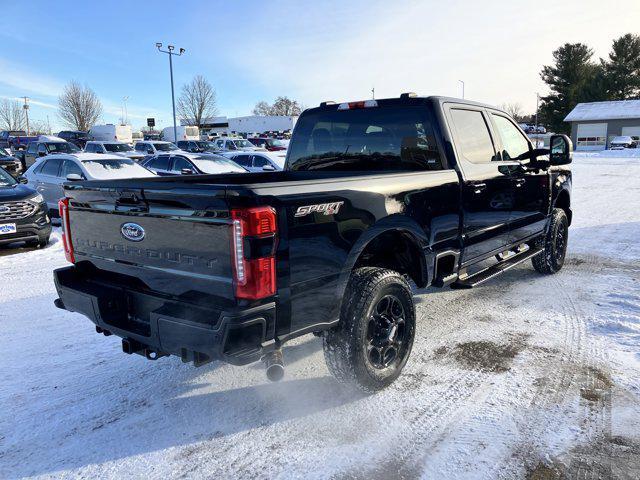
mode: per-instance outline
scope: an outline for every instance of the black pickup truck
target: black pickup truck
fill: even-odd
[[[400,98],[341,103],[327,102],[304,112],[297,122],[283,172],[194,175],[125,180],[70,182],[65,187],[66,197],[60,201],[65,253],[73,265],[55,271],[56,306],[88,316],[101,334],[122,336],[123,350],[153,359],[172,354],[198,366],[215,359],[241,365],[263,358],[270,379],[282,377],[282,343],[310,332],[322,336],[327,365],[337,379],[371,392],[386,387],[399,375],[411,351],[416,325],[411,283],[419,287],[471,288],[530,258],[536,271],[546,274],[557,272],[563,265],[572,213],[570,207],[571,171],[563,166],[571,162],[571,142],[564,134],[551,137],[551,150],[536,149],[510,116],[490,106],[457,99],[403,94]]]

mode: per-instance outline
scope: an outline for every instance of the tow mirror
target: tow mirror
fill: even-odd
[[[572,163],[572,154],[573,146],[571,140],[567,135],[562,134],[560,135],[552,135],[550,138],[550,146],[549,161],[551,165],[564,165]]]
[[[79,181],[83,180],[83,179],[82,175],[75,173],[70,173],[72,174],[68,174],[66,178],[69,181]]]
[[[268,164],[264,166],[263,165],[263,170],[266,171],[275,171],[275,167],[272,165]]]

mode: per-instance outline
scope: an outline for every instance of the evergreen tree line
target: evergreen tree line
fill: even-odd
[[[578,103],[613,100],[640,99],[640,35],[626,34],[613,41],[612,48],[607,59],[593,60],[593,51],[588,45],[581,43],[566,43],[553,52],[554,65],[544,66],[540,74],[544,82],[549,86],[550,94],[541,98],[540,119],[554,132],[566,132],[571,128],[563,121],[566,116]]]

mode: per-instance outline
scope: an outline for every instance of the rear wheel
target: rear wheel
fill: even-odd
[[[388,386],[399,376],[408,359],[413,343],[415,331],[415,311],[410,287],[405,278],[395,271],[380,268],[364,267],[354,271],[351,277],[345,293],[340,325],[326,333],[323,343],[325,358],[329,370],[338,381],[348,384],[366,392],[375,392]]]
[[[568,219],[564,210],[555,207],[552,213],[551,221],[547,233],[536,243],[536,247],[543,248],[543,253],[533,257],[532,262],[534,267],[539,273],[548,274],[552,274],[557,272],[562,268],[565,259],[568,240]]]

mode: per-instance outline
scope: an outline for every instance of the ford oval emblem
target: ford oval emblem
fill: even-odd
[[[142,241],[145,237],[145,231],[143,227],[135,223],[126,223],[121,226],[121,233],[124,238],[131,241],[137,242]]]

